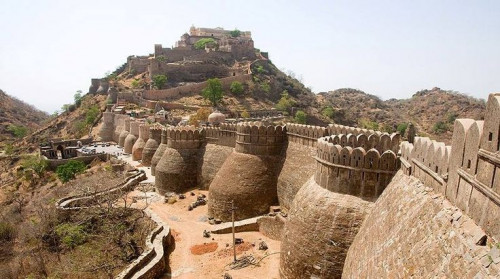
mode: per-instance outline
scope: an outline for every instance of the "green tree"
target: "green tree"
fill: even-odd
[[[19,138],[23,138],[27,134],[28,130],[25,126],[19,125],[10,124],[7,128],[8,131],[12,133],[15,137]]]
[[[216,44],[216,41],[212,38],[203,38],[199,40],[194,44],[195,49],[202,50],[200,49],[205,49],[205,46],[208,44]]]
[[[333,107],[329,106],[323,109],[321,113],[322,113],[322,115],[331,119],[333,119],[334,113]]]
[[[64,112],[68,112],[70,109],[71,104],[63,104],[61,108],[62,111]]]
[[[233,94],[238,95],[242,93],[243,93],[244,89],[243,84],[241,82],[237,81],[233,81],[230,86],[230,90]]]
[[[241,31],[237,29],[230,31],[230,35],[233,37],[239,37],[241,35]]]
[[[213,107],[216,107],[218,103],[222,100],[223,96],[222,84],[218,78],[207,79],[207,87],[205,87],[202,91],[202,96],[207,100],[209,100]]]
[[[167,77],[164,75],[154,75],[153,78],[153,83],[154,87],[158,89],[162,89],[162,88],[167,82]]]
[[[282,96],[278,102],[275,106],[277,110],[282,111],[284,112],[289,110],[289,109],[295,105],[295,103],[290,97],[288,93],[288,91],[284,90],[281,95]]]
[[[78,107],[80,107],[82,100],[82,92],[83,91],[79,90],[74,94],[74,104]]]
[[[82,162],[74,160],[70,160],[68,163],[61,165],[57,167],[56,172],[57,175],[61,181],[66,182],[74,178],[76,174],[81,173],[86,170],[86,165]]]
[[[408,123],[400,123],[399,125],[398,123],[397,130],[401,135],[404,135],[406,130],[408,126]]]
[[[99,108],[96,106],[91,106],[86,113],[86,117],[85,124],[90,125],[92,125],[96,120],[100,112]]]
[[[296,112],[295,117],[295,122],[299,124],[306,124],[307,119],[307,115],[304,111],[300,110]]]

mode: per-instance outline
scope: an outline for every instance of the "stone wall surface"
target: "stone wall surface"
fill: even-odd
[[[145,166],[151,166],[152,161],[153,157],[161,142],[161,128],[159,127],[152,127],[149,132],[149,136],[148,140],[147,140],[142,153],[142,164]]]
[[[229,155],[233,152],[233,148],[227,146],[223,146],[209,143],[202,147],[199,153],[198,163],[198,186],[202,189],[208,189],[214,178],[226,160]]]
[[[484,231],[470,218],[436,191],[426,186],[416,178],[408,176],[400,171],[376,202],[372,211],[365,219],[348,252],[342,278],[500,278],[500,246],[488,239],[484,245],[481,241],[485,235]]]
[[[363,200],[358,197],[331,192],[321,187],[311,178],[301,188],[294,199],[288,215],[288,220],[285,225],[283,238],[281,244],[280,273],[282,278],[341,278],[345,258],[350,245],[359,229],[363,220],[370,210],[372,203]]]
[[[197,165],[198,151],[195,149],[176,149],[167,147],[162,157],[159,161],[155,168],[155,187],[160,194],[164,195],[169,192],[182,193],[197,186]]]
[[[314,158],[316,154],[316,149],[310,146],[306,146],[293,142],[289,141],[284,156],[283,166],[277,180],[277,194],[282,211],[288,211],[296,194],[304,184],[316,171],[316,162]]]

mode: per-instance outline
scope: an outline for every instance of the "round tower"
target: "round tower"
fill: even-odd
[[[161,131],[161,139],[160,143],[153,156],[151,160],[151,172],[154,177],[156,174],[156,167],[158,163],[164,154],[167,147],[167,140],[168,142],[167,133],[167,128],[163,128]]]
[[[286,139],[286,128],[282,126],[261,126],[249,123],[241,123],[237,125],[235,149],[228,157],[209,186],[209,205],[208,212],[209,216],[226,221],[231,219],[230,205],[232,200],[237,208],[236,219],[241,220],[269,212],[269,206],[277,203],[277,175],[281,162],[280,155]]]
[[[155,171],[155,187],[160,194],[164,194],[170,192],[174,192],[178,193],[186,191],[197,186],[198,160],[198,152],[204,141],[204,135],[202,130],[197,130],[181,128],[171,128],[167,130],[167,147],[163,155],[157,165]]]
[[[149,124],[145,123],[146,124],[139,125],[139,136],[137,140],[134,144],[132,148],[132,158],[135,162],[142,159],[143,150],[149,137]]]
[[[125,141],[125,140],[130,133],[130,126],[131,120],[130,118],[127,118],[123,119],[123,127],[121,132],[119,135],[118,145],[121,147],[124,147]]]
[[[147,140],[142,153],[142,164],[145,166],[151,166],[151,162],[153,157],[155,153],[158,148],[161,141],[161,127],[163,126],[158,125],[154,125],[150,127],[149,132],[148,140]]]
[[[99,87],[100,79],[96,79],[94,78],[92,79],[91,80],[91,86],[89,88],[89,93],[91,94],[95,94],[97,91]]]
[[[136,121],[130,121],[130,132],[127,136],[124,141],[124,152],[130,154],[132,153],[132,150],[133,146],[137,139],[139,135],[139,128],[140,122]]]
[[[285,226],[281,245],[280,268],[281,278],[340,278],[348,249],[374,202],[388,184],[398,169],[398,160],[396,154],[392,151],[393,145],[399,145],[399,136],[384,134],[380,135],[372,134],[368,137],[363,134],[355,135],[351,134],[347,135],[341,134],[317,139],[316,162],[316,173],[300,189],[293,200]],[[382,154],[376,149],[381,149]]]
[[[99,87],[96,92],[98,94],[106,94],[109,88],[109,84],[108,80],[104,78],[99,81]]]
[[[99,131],[99,136],[101,140],[102,141],[111,141],[113,140],[114,130],[114,114],[111,112],[103,112],[103,123]]]

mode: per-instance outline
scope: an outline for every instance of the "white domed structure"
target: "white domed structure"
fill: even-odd
[[[213,111],[208,117],[208,122],[213,125],[216,124],[224,123],[226,118],[225,115],[217,110]]]

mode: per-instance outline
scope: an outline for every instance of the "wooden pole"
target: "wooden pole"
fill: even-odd
[[[231,203],[232,221],[232,230],[233,244],[233,248],[234,262],[238,261],[237,260],[236,255],[236,251],[235,234],[235,220],[234,215],[235,209],[234,204],[234,200],[232,200]]]

